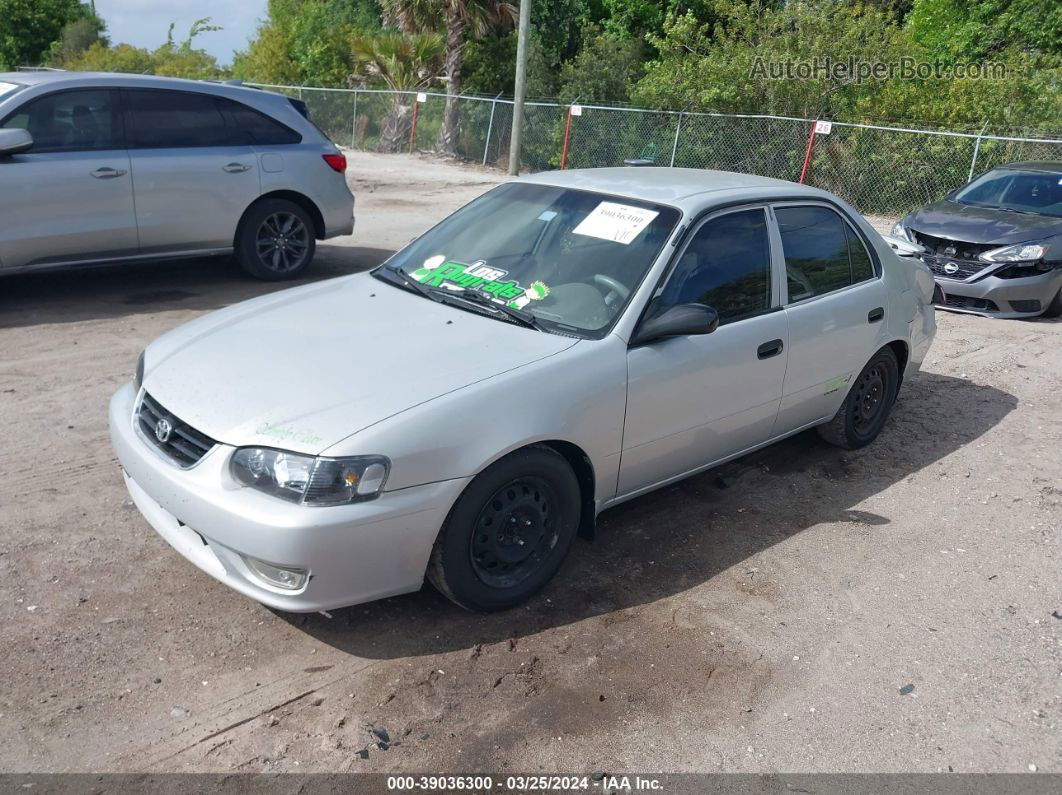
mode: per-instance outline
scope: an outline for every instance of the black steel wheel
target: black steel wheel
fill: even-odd
[[[294,278],[304,272],[312,260],[315,250],[314,226],[312,220],[304,209],[293,202],[280,199],[269,199],[258,202],[247,211],[237,234],[236,253],[242,267],[253,276],[266,280],[282,280]]]
[[[566,460],[551,447],[533,446],[515,452],[496,462],[474,478],[454,505],[433,548],[427,572],[428,579],[448,598],[465,608],[484,612],[506,609],[523,602],[544,586],[559,570],[575,536],[580,517],[581,497],[578,481]]]
[[[889,416],[897,394],[899,383],[899,371],[896,356],[890,347],[885,347],[877,352],[854,380],[844,401],[834,417],[827,423],[818,427],[819,435],[832,444],[848,449],[857,449],[870,443],[878,436]]]

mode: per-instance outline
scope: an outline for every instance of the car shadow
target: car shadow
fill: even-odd
[[[185,260],[158,260],[126,264],[116,264],[0,276],[0,328],[6,328],[122,317],[173,310],[213,310],[253,297],[289,287],[367,270],[379,264],[392,254],[393,250],[320,243],[313,263],[305,276],[292,281],[264,282],[245,275],[230,257],[216,257]]]
[[[363,658],[382,659],[435,654],[532,635],[549,628],[659,600],[697,586],[766,549],[818,524],[841,522],[854,533],[871,533],[888,544],[890,519],[861,506],[864,501],[933,464],[992,429],[1018,404],[1015,397],[998,389],[957,378],[922,372],[908,379],[886,428],[873,444],[859,451],[844,451],[824,443],[812,429],[730,463],[602,513],[594,542],[577,541],[563,569],[544,591],[525,605],[503,613],[476,615],[456,607],[429,586],[413,594],[321,614],[276,614],[323,643]]]

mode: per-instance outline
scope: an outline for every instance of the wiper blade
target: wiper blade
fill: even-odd
[[[458,292],[441,296],[444,300],[451,297],[499,312],[527,327],[542,331],[546,330],[539,320],[531,313],[495,301],[489,295],[474,289],[466,288]]]
[[[435,301],[440,300],[433,290],[412,277],[410,274],[400,267],[386,266],[373,273],[374,276],[399,284],[423,296]]]

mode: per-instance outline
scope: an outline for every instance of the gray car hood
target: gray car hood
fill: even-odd
[[[906,220],[908,226],[919,232],[936,237],[979,244],[1011,245],[1050,237],[1062,233],[1062,219],[1027,213],[1017,213],[1004,210],[961,204],[946,199],[934,203],[912,213]]]
[[[170,332],[148,347],[144,387],[162,406],[203,433],[229,445],[263,445],[316,454],[357,431],[431,399],[560,352],[577,343],[577,339],[545,333],[431,301],[362,273],[351,277],[289,290],[249,301],[203,317]]]

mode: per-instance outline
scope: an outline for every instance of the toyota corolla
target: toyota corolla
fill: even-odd
[[[610,507],[816,425],[825,439],[848,449],[867,445],[881,432],[903,380],[918,369],[935,333],[932,274],[920,260],[898,256],[852,207],[827,192],[782,181],[724,172],[647,168],[557,171],[516,180],[493,189],[430,229],[373,271],[263,296],[198,318],[151,343],[139,359],[134,379],[115,394],[110,405],[111,437],[133,500],[156,531],[193,564],[242,593],[282,611],[316,611],[418,590],[426,579],[464,608],[487,611],[512,607],[542,588],[560,568],[576,535],[592,535],[596,516]]]

